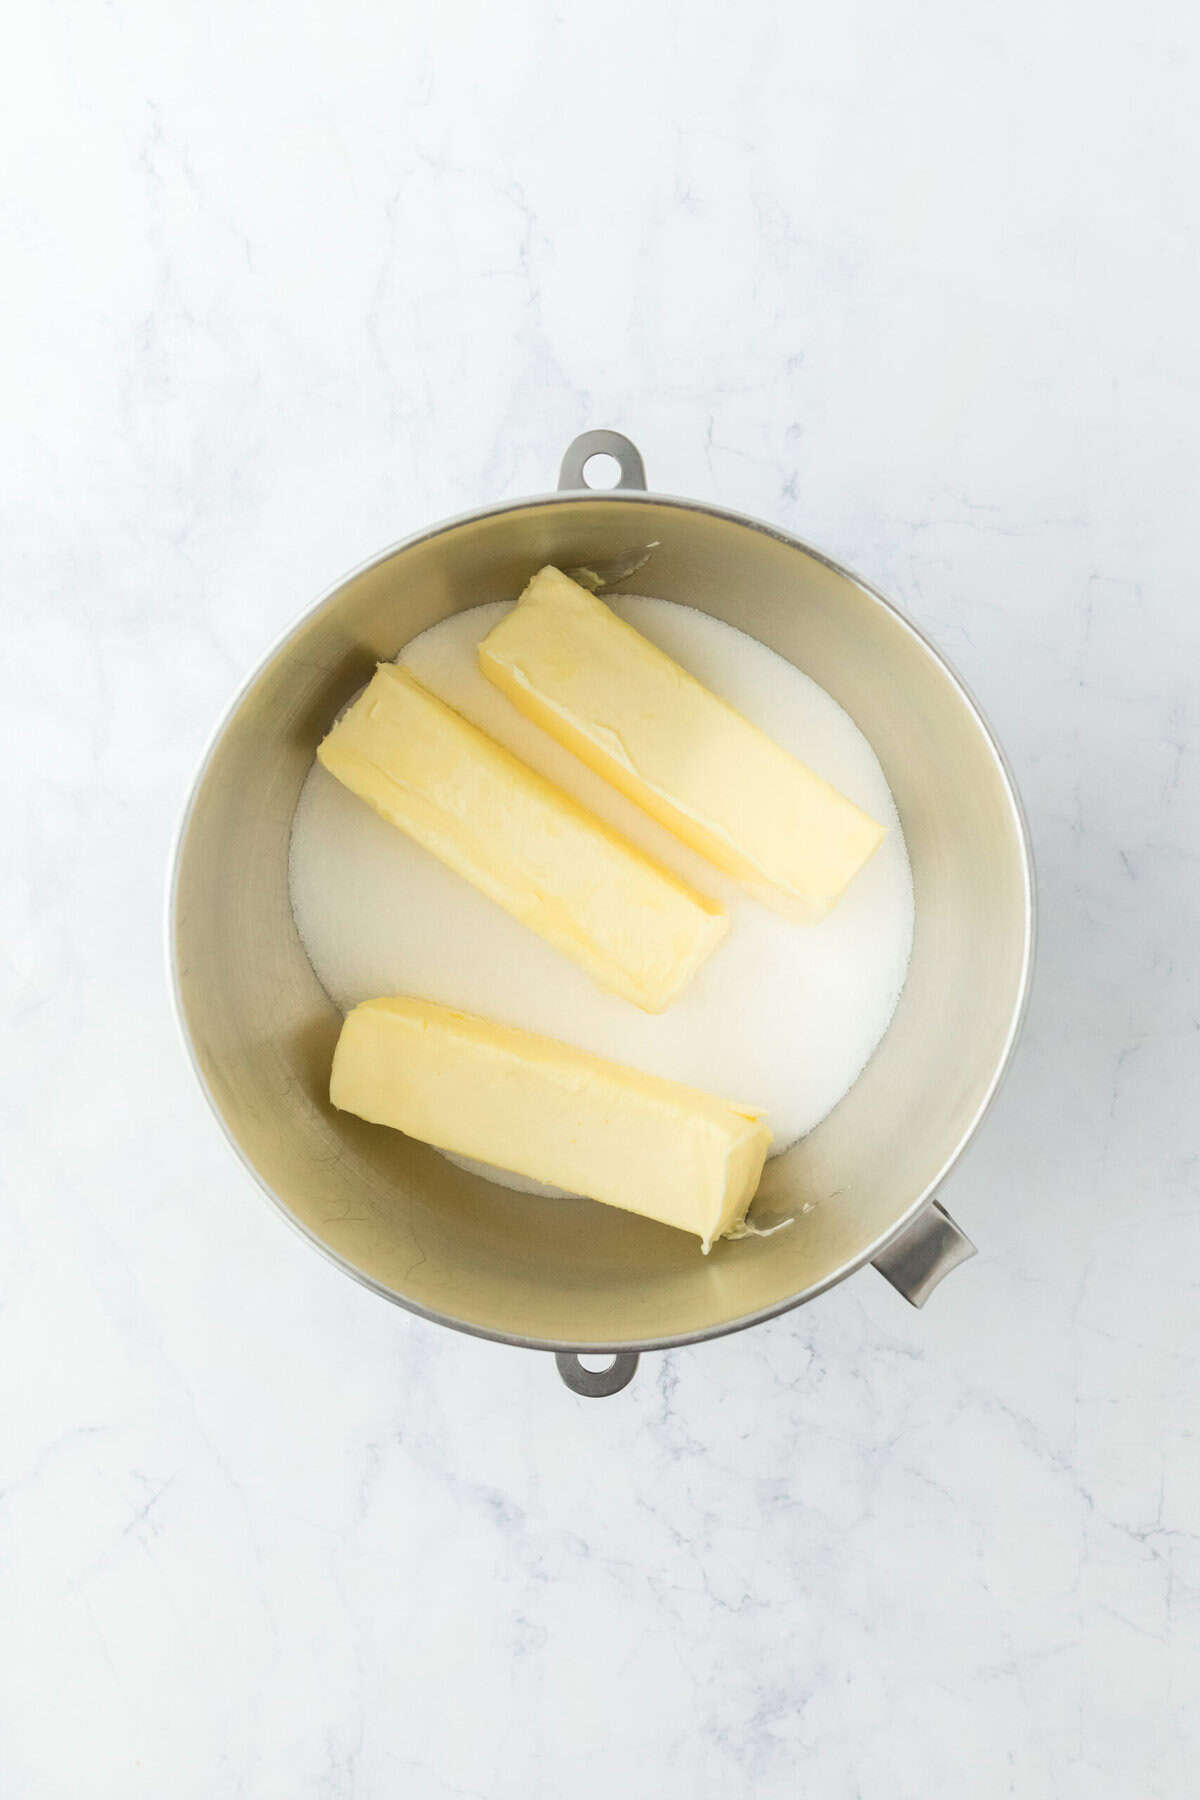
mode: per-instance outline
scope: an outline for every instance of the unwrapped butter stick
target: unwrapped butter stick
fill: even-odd
[[[405,668],[386,663],[318,747],[318,759],[338,780],[510,913],[584,967],[598,982],[651,1013],[666,1009],[726,933],[729,921],[720,903],[703,897],[628,842],[422,686]]]
[[[335,1053],[329,1093],[334,1106],[441,1148],[696,1233],[706,1254],[716,1239],[740,1226],[756,1190],[772,1136],[758,1114],[678,1083],[646,1074],[543,1037],[415,998],[381,998],[360,1004],[346,1017]]]
[[[775,909],[807,923],[824,917],[885,836],[885,828],[704,686],[609,608],[556,568],[546,567],[533,577],[515,607],[478,646],[481,670],[520,710],[668,829]]]

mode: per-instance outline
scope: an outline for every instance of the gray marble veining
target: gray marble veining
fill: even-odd
[[[1129,16],[1017,0],[992,18],[958,6],[813,8],[475,6],[73,8],[38,0],[13,19],[5,110],[0,514],[7,655],[0,1324],[0,1792],[6,1796],[226,1796],[525,1800],[653,1794],[664,1800],[1188,1797],[1200,1753],[1200,1132],[1200,630],[1193,539],[1200,466],[1194,18],[1156,0]],[[917,1316],[870,1273],[764,1329],[653,1360],[618,1400],[579,1402],[542,1359],[434,1331],[349,1284],[282,1227],[223,1148],[174,1040],[161,961],[161,885],[178,807],[213,719],[270,639],[343,569],[423,523],[490,499],[551,487],[564,444],[591,424],[629,430],[656,485],[775,518],[891,592],[961,668],[1011,753],[1033,823],[1043,900],[1040,971],[1020,1059],[946,1200],[982,1251]]]

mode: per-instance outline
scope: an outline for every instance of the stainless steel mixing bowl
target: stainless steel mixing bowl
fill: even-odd
[[[931,1197],[976,1130],[1012,1052],[1028,990],[1033,940],[1033,877],[1028,837],[1011,775],[978,710],[940,657],[896,609],[859,579],[781,531],[714,506],[647,493],[640,455],[617,433],[591,432],[569,447],[556,494],[478,511],[426,531],[375,558],[328,593],[273,650],[231,707],[201,768],[181,826],[171,892],[170,953],[180,1022],[199,1080],[236,1151],[282,1212],[347,1272],[384,1296],[437,1323],[557,1354],[560,1371],[578,1393],[613,1393],[631,1377],[639,1353],[732,1332],[807,1301],[871,1260],[916,1305],[973,1247]],[[459,609],[514,596],[539,565],[604,567],[652,541],[658,545],[637,587],[706,610],[760,639],[814,677],[850,712],[875,747],[900,810],[916,883],[916,933],[908,981],[889,1032],[854,1087],[816,1131],[768,1165],[759,1205],[773,1212],[813,1206],[794,1227],[769,1238],[722,1245],[704,1259],[689,1236],[601,1205],[528,1197],[457,1169],[433,1149],[330,1108],[327,1077],[341,1018],[316,981],[296,933],[288,898],[288,841],[293,810],[320,736],[345,700],[411,637]],[[585,486],[585,462],[599,451],[617,456],[622,485],[597,492]],[[578,1358],[588,1352],[612,1355],[608,1370],[587,1370]]]

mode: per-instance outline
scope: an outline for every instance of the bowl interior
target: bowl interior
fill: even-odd
[[[411,1307],[472,1330],[556,1348],[648,1344],[722,1331],[810,1296],[865,1260],[921,1203],[969,1135],[1005,1060],[1023,1001],[1029,951],[1028,861],[1016,801],[995,750],[971,705],[935,655],[892,609],[817,555],[750,522],[679,501],[569,495],[478,514],[403,546],[344,582],[276,649],[237,701],[203,769],[181,837],[173,916],[173,947],[181,1017],[204,1086],[235,1147],[296,1224],[354,1273]],[[659,548],[631,586],[703,608],[759,638],[824,685],[864,729],[882,763],[901,813],[915,879],[916,931],[908,982],[890,1030],[853,1089],[815,1133],[769,1164],[762,1198],[772,1211],[812,1204],[800,1223],[769,1239],[720,1245],[705,1260],[690,1237],[601,1205],[530,1198],[458,1170],[433,1150],[330,1108],[327,1073],[341,1019],[314,978],[289,912],[287,862],[291,816],[318,740],[339,706],[408,639],[453,611],[514,595],[540,564],[590,565],[656,539]]]

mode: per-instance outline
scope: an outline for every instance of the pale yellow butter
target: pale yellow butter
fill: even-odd
[[[414,998],[383,998],[362,1003],[345,1020],[333,1060],[330,1094],[333,1105],[456,1154],[473,1158],[697,1234],[706,1253],[713,1241],[741,1225],[759,1180],[772,1135],[756,1113],[688,1087],[613,1063],[556,1041]]]
[[[552,566],[533,577],[514,609],[480,642],[480,668],[520,710],[671,831],[766,902],[793,917],[814,923],[828,912],[885,836],[885,829],[614,614],[607,605]]]
[[[721,904],[700,895],[639,851],[422,686],[406,669],[386,663],[317,749],[318,759],[339,781],[514,916],[584,967],[598,982],[652,1013],[667,1007],[726,933],[729,921]]]

